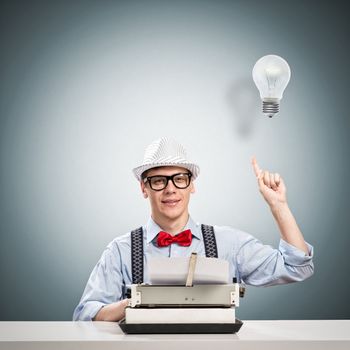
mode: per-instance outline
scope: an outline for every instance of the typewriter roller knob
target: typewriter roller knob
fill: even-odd
[[[246,288],[244,286],[240,285],[239,290],[239,295],[242,299],[244,297]]]
[[[246,290],[244,285],[240,284],[239,287],[239,297],[243,298],[245,294],[245,290]],[[235,276],[232,280],[233,285],[234,284],[237,283],[237,279]]]

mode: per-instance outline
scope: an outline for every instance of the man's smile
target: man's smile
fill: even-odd
[[[160,201],[163,202],[161,203],[167,206],[172,207],[176,206],[178,202],[179,204],[180,200],[181,199],[168,199]]]

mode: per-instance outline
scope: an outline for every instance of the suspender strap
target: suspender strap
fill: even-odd
[[[206,257],[210,257],[217,258],[218,256],[217,246],[215,236],[214,230],[213,226],[206,225],[202,224],[201,226],[205,249],[206,255]]]
[[[144,262],[143,255],[143,232],[142,227],[139,228],[131,232],[131,249],[132,271],[132,283],[135,284],[143,283]]]
[[[143,232],[142,227],[139,228],[131,232],[131,254],[132,276],[132,284],[138,284],[143,283],[144,268],[143,249]],[[217,258],[218,254],[214,230],[213,226],[205,225],[202,224],[201,227],[204,243],[206,257],[210,257]]]

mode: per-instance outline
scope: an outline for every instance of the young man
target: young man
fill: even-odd
[[[142,193],[145,198],[149,199],[151,208],[151,216],[146,224],[140,229],[115,238],[107,247],[91,274],[82,297],[73,314],[73,320],[93,320],[118,321],[123,317],[127,301],[125,297],[126,286],[136,282],[148,282],[147,269],[147,260],[153,256],[175,257],[180,256],[189,256],[193,251],[200,255],[215,256],[229,261],[231,278],[235,278],[240,282],[257,286],[273,285],[301,281],[313,275],[312,247],[305,241],[287,204],[285,185],[280,175],[261,170],[253,157],[252,164],[261,194],[268,204],[280,230],[281,239],[278,250],[263,244],[251,235],[233,228],[216,226],[212,229],[197,223],[189,216],[188,206],[191,194],[195,191],[194,181],[199,173],[199,166],[187,160],[185,149],[175,141],[167,138],[162,138],[153,142],[146,150],[143,164],[132,171],[140,183]],[[139,261],[134,257],[139,251]]]

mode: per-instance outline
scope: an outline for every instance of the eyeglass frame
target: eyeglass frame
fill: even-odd
[[[165,189],[168,185],[170,179],[171,180],[174,186],[178,189],[185,189],[189,187],[191,183],[192,173],[188,172],[189,173],[177,173],[169,176],[165,175],[159,175],[149,176],[144,178],[143,181],[146,184],[148,182],[150,186],[150,188],[154,191],[161,191]],[[161,189],[154,189],[151,184],[151,179],[157,177],[161,177],[166,178],[166,182],[165,186]],[[185,187],[179,187],[175,184],[174,179],[175,176],[179,176],[177,175],[188,175],[188,177],[189,181],[187,186]]]

